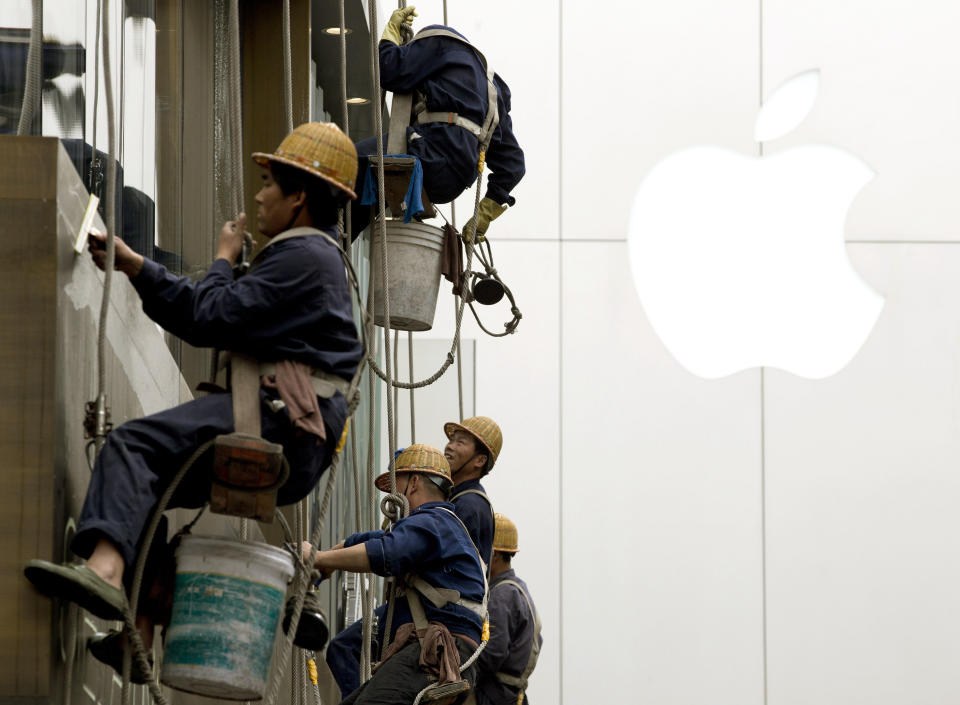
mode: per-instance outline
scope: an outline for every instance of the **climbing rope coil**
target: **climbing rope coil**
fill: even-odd
[[[373,309],[373,272],[365,308],[359,280],[346,245],[336,242],[355,300],[364,353],[346,394],[348,425],[362,400],[359,388],[365,365],[385,383],[389,457],[396,452],[396,389],[410,389],[411,434],[413,438],[413,391],[434,383],[457,362],[460,413],[463,417],[463,387],[460,348],[464,308],[468,305],[482,331],[498,338],[515,332],[522,317],[513,295],[495,269],[489,240],[476,236],[475,229],[480,207],[486,144],[481,146],[478,161],[472,231],[461,236],[467,258],[459,282],[464,295],[454,295],[455,329],[451,347],[439,369],[420,381],[413,381],[412,336],[408,337],[410,382],[397,380],[396,339],[390,340],[389,250],[386,240],[386,212],[382,104],[374,106],[374,127],[377,138],[377,169],[379,216],[371,229],[371,247],[380,247],[380,277],[384,311],[382,349],[386,363],[382,369],[377,361]],[[105,358],[106,324],[114,262],[116,170],[116,132],[110,36],[110,0],[97,2],[97,37],[102,52],[108,132],[108,158],[106,180],[106,258],[103,294],[98,331],[98,395],[91,408],[95,424],[90,424],[98,453],[110,428],[105,389]],[[293,609],[287,633],[282,641],[264,701],[265,705],[274,705],[282,682],[278,675],[286,670],[313,572],[313,564],[331,501],[343,453],[343,442],[333,455],[323,495],[310,537],[311,550],[305,562],[298,546],[305,528],[302,507],[297,507],[294,532],[278,508],[275,515],[283,532],[286,546],[294,559],[295,571],[291,586]],[[172,479],[150,519],[134,569],[128,608],[123,621],[131,648],[124,650],[122,704],[130,705],[130,678],[134,658],[140,671],[151,674],[147,687],[157,705],[167,705],[135,621],[148,553],[163,514],[181,480],[214,443],[210,441],[197,448]],[[231,108],[228,151],[231,156],[232,202],[238,213],[243,204],[242,134],[240,97],[239,15],[238,0],[228,0],[228,101]],[[489,331],[480,320],[471,292],[482,280],[498,281],[510,302],[512,318],[499,333]],[[375,585],[372,579],[360,590],[363,616],[362,682],[370,679],[372,664],[373,609]],[[284,0],[282,10],[284,117],[289,133],[293,128],[289,0]],[[393,524],[410,514],[409,501],[398,492],[394,463],[390,464],[389,491],[380,501],[380,510]],[[346,93],[346,34],[344,0],[340,0],[340,59],[344,133],[349,134]],[[377,3],[368,3],[374,95],[382,96],[375,30],[377,26]],[[346,431],[351,445],[358,532],[362,529],[360,514],[360,469],[355,426]],[[318,704],[320,700],[314,652],[305,652],[302,667],[310,675],[301,679],[305,694],[309,679]],[[369,432],[371,440],[376,430],[374,414],[375,380],[368,374]],[[461,674],[475,662],[490,637],[486,616],[481,643],[460,669]],[[390,635],[396,594],[390,580],[389,605],[383,633]],[[372,488],[375,464],[373,440],[367,445],[367,482]],[[39,29],[32,34],[28,65],[38,74],[39,50],[33,51]],[[345,243],[352,228],[349,207],[340,216]],[[37,101],[25,98],[20,128],[32,118],[27,107]],[[415,705],[437,685],[430,684],[417,695]],[[475,257],[483,265],[484,273],[471,271]],[[247,520],[241,520],[241,540],[247,540]],[[211,368],[215,379],[218,366],[215,351]],[[97,94],[95,90],[94,121],[98,115]],[[455,230],[455,210],[451,204],[451,223]],[[34,20],[41,2],[34,0]]]

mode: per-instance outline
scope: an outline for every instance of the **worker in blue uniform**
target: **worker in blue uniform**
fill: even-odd
[[[491,470],[502,448],[502,433],[498,425],[489,417],[472,417],[459,422],[449,422],[444,425],[444,431],[449,440],[444,449],[445,458],[452,469],[453,488],[450,501],[457,515],[466,527],[485,564],[490,562],[494,532],[494,513],[490,501],[479,479]],[[327,647],[326,660],[344,698],[360,686],[360,661],[362,645],[362,620],[357,620],[334,637]],[[384,623],[386,606],[381,605],[375,612],[377,626]]]
[[[300,501],[315,487],[331,460],[346,423],[347,407],[344,395],[364,353],[354,325],[350,293],[339,251],[330,239],[338,241],[337,216],[340,203],[355,196],[356,157],[352,142],[333,124],[306,123],[285,138],[274,154],[255,153],[254,158],[263,168],[263,185],[256,196],[258,229],[269,241],[254,259],[249,273],[235,280],[233,268],[242,252],[245,215],[225,224],[220,233],[216,258],[201,282],[177,277],[116,239],[115,267],[128,276],[150,318],[191,345],[231,350],[249,355],[261,362],[260,400],[263,438],[281,445],[290,467],[289,479],[278,491],[278,505]],[[235,429],[231,393],[214,393],[153,415],[124,423],[110,433],[96,461],[71,549],[87,562],[61,565],[35,560],[29,563],[24,573],[42,593],[72,601],[103,619],[121,619],[127,604],[124,586],[137,555],[144,527],[177,469],[205,442]],[[200,507],[210,498],[211,464],[197,461],[173,494],[169,507]],[[104,238],[93,238],[89,246],[96,265],[105,267]],[[152,628],[144,636],[152,642]]]
[[[489,602],[490,639],[478,659],[478,674],[475,695],[477,705],[522,705],[527,702],[526,691],[529,678],[536,665],[542,643],[540,618],[525,582],[517,576],[512,566],[512,559],[518,551],[518,532],[515,524],[508,518],[498,512],[494,539]]]
[[[484,565],[467,531],[454,512],[454,506],[446,500],[452,485],[449,466],[439,450],[417,443],[406,448],[395,461],[397,491],[407,498],[412,513],[396,523],[390,532],[374,531],[352,535],[340,546],[316,554],[314,567],[326,576],[333,570],[368,572],[402,579],[404,591],[397,599],[387,648],[372,678],[344,699],[343,704],[411,703],[434,675],[441,686],[460,680],[459,666],[473,655],[481,639],[486,607],[486,579]],[[389,492],[389,472],[378,476],[376,483],[380,490]],[[473,664],[461,674],[472,688],[476,677]],[[309,556],[310,544],[304,544],[304,554]]]
[[[485,562],[489,565],[491,558],[494,529],[494,514],[491,502],[479,480],[491,471],[502,449],[502,433],[498,424],[487,416],[475,416],[458,422],[448,422],[443,427],[448,440],[443,452],[451,467],[454,484],[451,500],[457,508],[458,514],[470,530],[471,536],[478,547]]]
[[[479,153],[485,140],[485,162],[491,171],[476,223],[476,232],[484,235],[490,223],[516,202],[511,193],[525,173],[524,155],[514,134],[510,114],[512,93],[499,75],[491,73],[489,82],[484,59],[462,34],[445,25],[428,25],[404,45],[402,35],[416,15],[414,5],[394,11],[386,25],[379,44],[380,81],[383,88],[396,93],[415,93],[411,124],[407,129],[407,153],[419,158],[422,168],[424,189],[433,203],[449,203],[473,184],[477,178]],[[376,136],[357,143],[360,166],[357,191],[362,191],[367,172],[367,157],[377,154]],[[355,203],[353,210],[353,233],[358,234],[369,221],[369,208]],[[487,135],[482,132],[488,118],[498,118]]]

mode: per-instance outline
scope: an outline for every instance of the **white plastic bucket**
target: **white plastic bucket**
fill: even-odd
[[[177,567],[173,609],[166,637],[160,681],[177,690],[228,700],[254,700],[262,698],[268,681],[270,662],[283,608],[287,585],[294,572],[292,557],[282,549],[260,543],[244,543],[217,537],[185,536],[176,552]]]
[[[432,328],[435,312],[441,275],[444,232],[437,227],[415,221],[409,223],[388,219],[386,223],[386,239],[388,252],[391,329],[411,331],[424,331]],[[372,246],[370,275],[374,284],[374,319],[376,324],[381,326],[385,324],[381,266],[381,245],[379,241],[378,227],[375,222],[371,227]]]

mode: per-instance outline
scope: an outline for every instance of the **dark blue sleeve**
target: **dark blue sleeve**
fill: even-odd
[[[286,308],[296,299],[307,273],[316,278],[316,272],[309,272],[302,264],[303,258],[292,256],[267,256],[249,273],[234,282],[231,265],[224,259],[215,260],[204,278],[198,282],[171,274],[162,266],[145,258],[142,270],[132,282],[142,299],[144,312],[163,328],[196,347],[217,347],[222,349],[243,350],[258,330],[275,330]]]
[[[344,547],[347,548],[357,544],[364,543],[372,539],[381,537],[384,532],[379,530],[372,531],[353,534],[344,540]]]
[[[525,174],[525,163],[524,154],[517,141],[512,128],[512,121],[509,113],[511,105],[511,96],[508,86],[496,75],[495,80],[498,91],[498,101],[499,123],[486,153],[486,162],[491,171],[485,196],[500,204],[515,205],[515,198],[509,194]]]
[[[484,561],[489,564],[491,558],[494,526],[490,505],[479,495],[472,493],[467,493],[453,501],[455,512],[467,529],[470,537]]]
[[[440,548],[435,520],[427,514],[410,516],[395,525],[392,531],[370,540],[365,543],[372,572],[382,576],[403,576],[413,571],[414,566],[418,566],[439,555]]]

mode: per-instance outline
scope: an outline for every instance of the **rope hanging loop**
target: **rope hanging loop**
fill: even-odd
[[[399,493],[394,492],[387,495],[382,498],[380,504],[381,511],[384,515],[391,523],[395,523],[410,513],[409,502],[405,496]]]

